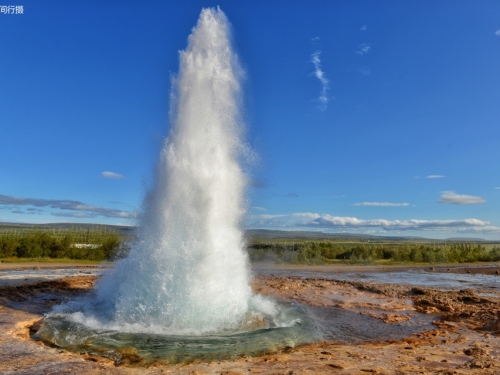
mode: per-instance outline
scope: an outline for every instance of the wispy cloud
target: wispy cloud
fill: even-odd
[[[327,93],[330,88],[329,81],[326,77],[324,71],[322,70],[321,59],[320,60],[321,51],[317,50],[311,56],[311,61],[313,64],[315,69],[314,74],[320,82],[322,86],[318,99],[320,103],[319,110],[326,110],[329,99]]]
[[[95,213],[81,212],[52,212],[51,215],[53,216],[62,217],[81,218],[95,218],[97,215]]]
[[[495,187],[495,189],[500,190],[500,185],[499,187]]]
[[[500,29],[496,31],[495,34],[495,35],[500,36]]]
[[[436,179],[443,178],[446,176],[440,175],[429,175],[424,178],[429,179]]]
[[[250,216],[247,221],[247,226],[251,228],[285,228],[283,229],[304,228],[333,229],[340,230],[367,230],[374,229],[384,231],[443,231],[443,230],[455,232],[483,232],[500,233],[500,227],[493,226],[490,222],[472,218],[468,219],[454,220],[419,220],[415,219],[405,220],[391,220],[379,219],[365,220],[352,217],[345,217],[333,216],[325,214],[310,213],[306,212],[281,215],[269,215],[263,214]]]
[[[362,202],[358,203],[354,203],[353,206],[360,206],[365,207],[369,206],[374,207],[405,207],[411,205],[408,203],[401,203],[383,202]]]
[[[87,217],[95,217],[99,216],[106,217],[129,218],[134,218],[138,216],[138,213],[133,211],[125,211],[90,205],[78,201],[68,200],[56,200],[50,199],[28,198],[15,197],[3,195],[0,194],[0,206],[11,206],[15,207],[22,206],[47,207],[51,208],[71,211],[75,211],[89,215]],[[80,216],[75,216],[75,213],[54,212],[50,215],[59,216],[82,217]],[[29,211],[33,211],[28,208]]]
[[[362,27],[361,25],[360,31],[366,31],[367,29],[367,25],[363,25]]]
[[[443,191],[440,198],[439,203],[451,204],[464,205],[481,204],[487,202],[484,198],[477,196],[465,195],[457,194],[453,191]]]
[[[361,43],[363,44],[358,45],[358,50],[354,53],[361,55],[367,54],[371,48],[371,46],[370,45],[366,43]]]
[[[267,211],[267,209],[263,207],[255,206],[251,207],[252,210],[261,211]]]
[[[356,72],[366,76],[368,76],[372,74],[372,72],[370,68],[365,66],[355,66],[351,68],[350,67],[349,71]]]
[[[125,176],[121,174],[110,171],[104,171],[99,175],[103,178],[112,179],[121,179],[125,178]]]
[[[366,76],[371,75],[372,73],[370,68],[363,66],[357,69],[358,72]]]

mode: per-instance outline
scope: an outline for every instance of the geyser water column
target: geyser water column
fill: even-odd
[[[180,53],[180,71],[173,84],[171,103],[171,128],[162,150],[156,170],[155,183],[145,200],[137,237],[128,256],[118,262],[99,280],[93,295],[74,300],[55,308],[46,318],[34,338],[71,350],[101,355],[123,362],[127,356],[149,363],[155,361],[178,362],[219,359],[278,350],[319,339],[319,335],[314,321],[309,318],[304,308],[290,304],[277,304],[251,292],[249,266],[240,225],[245,207],[244,197],[246,178],[239,162],[244,153],[240,101],[242,72],[230,43],[230,25],[221,10],[203,9],[197,25],[189,37],[188,48]]]
[[[240,110],[241,80],[242,72],[230,42],[230,26],[222,10],[203,9],[197,25],[190,36],[187,49],[180,52],[180,70],[173,83],[171,103],[171,130],[164,144],[156,172],[156,184],[144,200],[144,215],[139,226],[138,241],[134,245],[128,258],[118,263],[113,272],[105,276],[97,286],[98,297],[116,323],[123,327],[166,331],[170,333],[197,334],[238,328],[249,309],[249,303],[252,295],[249,283],[249,270],[240,223],[245,208],[244,195],[246,179],[239,162],[244,146],[241,141],[242,125]]]

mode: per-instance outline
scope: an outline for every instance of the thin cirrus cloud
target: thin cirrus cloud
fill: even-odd
[[[360,31],[366,31],[367,29],[367,25],[363,25],[362,27],[361,25]]]
[[[104,171],[99,175],[103,178],[110,179],[123,179],[126,177],[123,175],[115,172],[109,171]]]
[[[90,205],[78,201],[68,200],[42,199],[36,198],[25,198],[8,196],[0,194],[0,207],[6,207],[11,206],[14,208],[21,206],[45,207],[63,210],[63,212],[51,212],[52,217],[53,216],[89,218],[99,217],[120,218],[136,218],[139,214],[134,211],[125,211]],[[29,213],[40,212],[40,210],[36,211],[28,208]]]
[[[424,178],[429,179],[436,179],[445,178],[445,176],[441,175],[429,175]]]
[[[405,207],[411,205],[408,203],[403,203],[383,202],[361,202],[359,203],[354,203],[353,206],[368,207]]]
[[[322,87],[319,95],[318,100],[320,104],[319,109],[323,111],[326,110],[329,99],[327,95],[328,91],[330,88],[329,81],[326,77],[324,71],[322,70],[321,59],[320,60],[321,51],[317,50],[311,56],[311,61],[313,64],[315,69],[314,72],[315,77],[320,81]]]
[[[365,66],[355,66],[349,69],[349,71],[359,73],[365,76],[368,76],[372,74],[372,72],[370,68]]]
[[[370,51],[371,47],[370,45],[366,43],[361,43],[363,44],[358,45],[358,49],[355,53],[362,56],[362,55],[366,54]]]
[[[252,210],[261,211],[267,211],[267,209],[263,207],[255,206],[251,207]]]
[[[485,203],[486,201],[484,198],[477,196],[457,194],[453,191],[443,191],[439,200],[438,203],[452,204],[463,205],[472,205]]]
[[[403,220],[397,220],[375,219],[369,220],[359,219],[355,217],[342,217],[323,214],[305,212],[299,213],[276,215],[263,214],[257,215],[250,215],[247,219],[246,226],[250,228],[279,228],[286,229],[309,228],[325,229],[346,230],[372,230],[374,229],[382,231],[447,231],[463,233],[466,232],[500,233],[500,227],[495,227],[489,222],[473,218],[457,220],[419,220],[415,219]]]
[[[495,35],[500,36],[500,29],[496,31],[495,34]]]

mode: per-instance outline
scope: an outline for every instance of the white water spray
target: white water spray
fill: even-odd
[[[242,232],[239,228],[245,206],[244,197],[246,178],[239,163],[244,147],[241,140],[240,85],[242,71],[230,44],[230,27],[224,14],[221,10],[204,9],[189,38],[187,50],[180,52],[180,71],[174,82],[171,103],[172,128],[162,150],[156,173],[156,184],[144,201],[144,215],[139,226],[138,239],[127,258],[117,263],[112,271],[104,275],[97,286],[97,300],[92,303],[92,312],[73,313],[73,319],[95,328],[108,328],[132,332],[159,332],[171,334],[199,334],[241,329],[251,317],[257,303],[258,310],[273,314],[274,305],[258,296],[252,296],[248,261]]]

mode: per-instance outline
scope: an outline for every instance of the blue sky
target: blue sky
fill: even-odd
[[[203,7],[220,6],[232,24],[234,44],[247,74],[245,80],[247,141],[260,157],[249,169],[252,181],[246,227],[274,229],[302,229],[384,235],[417,235],[431,238],[474,237],[500,240],[500,3],[496,1],[188,1],[22,1],[23,14],[0,14],[1,49],[0,54],[0,221],[38,223],[67,221],[115,224],[134,224],[162,142],[168,131],[170,79],[178,70],[178,52],[187,46],[187,38]]]

